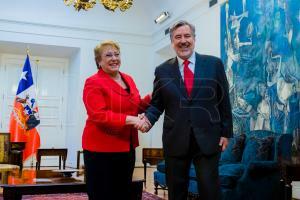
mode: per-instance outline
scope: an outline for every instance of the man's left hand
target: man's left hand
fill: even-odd
[[[222,148],[222,152],[225,151],[226,147],[227,148],[229,141],[229,139],[225,137],[221,137],[220,139],[219,146],[223,147]]]

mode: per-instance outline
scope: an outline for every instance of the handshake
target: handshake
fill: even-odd
[[[143,133],[147,132],[151,129],[152,125],[148,119],[145,115],[146,114],[142,113],[137,116],[127,116],[126,120],[126,124],[131,125],[132,125],[137,129],[141,131]]]

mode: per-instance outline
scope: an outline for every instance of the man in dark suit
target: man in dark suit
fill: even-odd
[[[212,56],[200,55],[194,51],[195,43],[195,29],[193,25],[185,21],[179,21],[170,28],[170,35],[172,46],[178,56],[163,63],[156,68],[155,73],[153,96],[150,107],[146,111],[144,117],[145,123],[138,126],[143,132],[148,131],[158,119],[161,114],[165,111],[162,139],[166,165],[166,176],[169,200],[186,200],[188,186],[190,163],[193,162],[195,166],[200,195],[202,200],[215,200],[220,199],[220,190],[218,170],[218,163],[221,151],[224,151],[228,143],[228,138],[232,137],[232,121],[231,108],[228,91],[228,85],[222,61],[218,58]]]

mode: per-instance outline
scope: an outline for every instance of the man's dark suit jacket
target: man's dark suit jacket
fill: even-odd
[[[178,61],[176,57],[165,62],[156,68],[152,101],[150,107],[146,110],[146,115],[153,126],[161,114],[165,111],[162,136],[164,152],[166,156],[187,156],[189,147],[191,128],[201,152],[206,155],[210,155],[215,153],[220,150],[219,143],[221,137],[232,137],[232,118],[231,109],[228,91],[228,84],[221,59],[211,56],[196,54],[196,59],[194,77],[194,83],[191,97],[188,96],[179,70]]]

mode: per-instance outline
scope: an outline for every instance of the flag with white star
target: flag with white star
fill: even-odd
[[[36,100],[35,90],[29,57],[27,54],[27,56],[23,68],[17,91],[15,100],[10,119],[10,124],[11,142],[26,142],[26,147],[23,153],[23,160],[27,159],[31,156],[35,155],[36,152],[40,145],[40,138],[36,127],[40,122]]]
[[[17,92],[17,96],[18,95],[23,92],[30,87],[33,86],[33,81],[31,69],[29,58],[28,54],[23,68],[23,69],[20,80]]]

